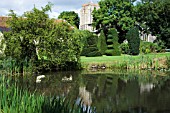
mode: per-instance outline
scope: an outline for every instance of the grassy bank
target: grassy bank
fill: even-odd
[[[121,68],[128,69],[159,69],[163,69],[168,68],[167,63],[167,58],[169,58],[170,57],[170,53],[153,53],[151,54],[142,55],[134,56],[127,55],[115,56],[111,56],[93,57],[86,57],[82,56],[81,59],[82,67],[85,69],[91,69],[93,67],[101,68],[104,67],[114,69],[114,68],[121,69]]]

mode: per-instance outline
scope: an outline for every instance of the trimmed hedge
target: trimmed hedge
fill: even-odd
[[[121,54],[119,47],[120,44],[118,42],[118,34],[116,29],[115,28],[111,28],[108,32],[107,42],[108,46],[107,45],[106,55],[111,56],[120,56]]]
[[[106,38],[104,33],[103,30],[100,32],[100,36],[98,37],[98,41],[97,46],[99,49],[100,53],[104,55],[106,50],[107,50]]]
[[[92,34],[94,33],[89,33],[89,34],[86,38],[84,42],[84,47],[82,51],[81,56],[93,57],[97,56],[101,56],[102,55],[99,51],[98,47],[97,46],[97,40],[98,42],[97,38],[99,38],[95,35]]]

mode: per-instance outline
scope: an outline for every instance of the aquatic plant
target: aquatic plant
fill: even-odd
[[[168,69],[170,69],[170,57],[167,56],[166,59],[166,64]]]
[[[44,96],[46,95],[35,93],[37,92],[32,93],[25,89],[21,89],[17,86],[16,82],[15,84],[11,83],[12,79],[11,77],[0,76],[0,113],[86,113],[88,112],[87,108],[85,111],[81,105],[76,106],[74,103],[68,100],[64,97],[56,96]],[[93,113],[92,111],[91,113]]]

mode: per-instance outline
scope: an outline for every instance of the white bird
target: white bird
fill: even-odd
[[[62,81],[72,81],[73,80],[72,76],[68,77],[64,76],[66,77],[62,78]]]
[[[40,83],[42,78],[45,78],[45,75],[39,75],[38,77],[37,75],[36,82],[36,83]]]

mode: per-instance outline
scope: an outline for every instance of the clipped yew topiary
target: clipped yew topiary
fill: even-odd
[[[107,41],[107,46],[106,55],[111,56],[117,56],[121,55],[121,53],[119,47],[120,44],[118,42],[118,34],[116,29],[115,28],[111,28],[108,32]]]
[[[100,36],[98,38],[98,44],[97,45],[99,49],[100,53],[104,55],[106,50],[107,50],[106,38],[104,34],[103,29],[100,33]]]
[[[137,27],[133,27],[127,32],[126,36],[126,40],[127,39],[130,51],[130,54],[133,55],[137,55],[141,52],[139,50],[140,44],[139,29]]]
[[[95,35],[92,34],[94,33],[89,33],[89,35],[85,38],[84,45],[81,55],[82,56],[93,57],[97,56],[101,56],[102,55],[99,50],[97,46],[97,36]]]

